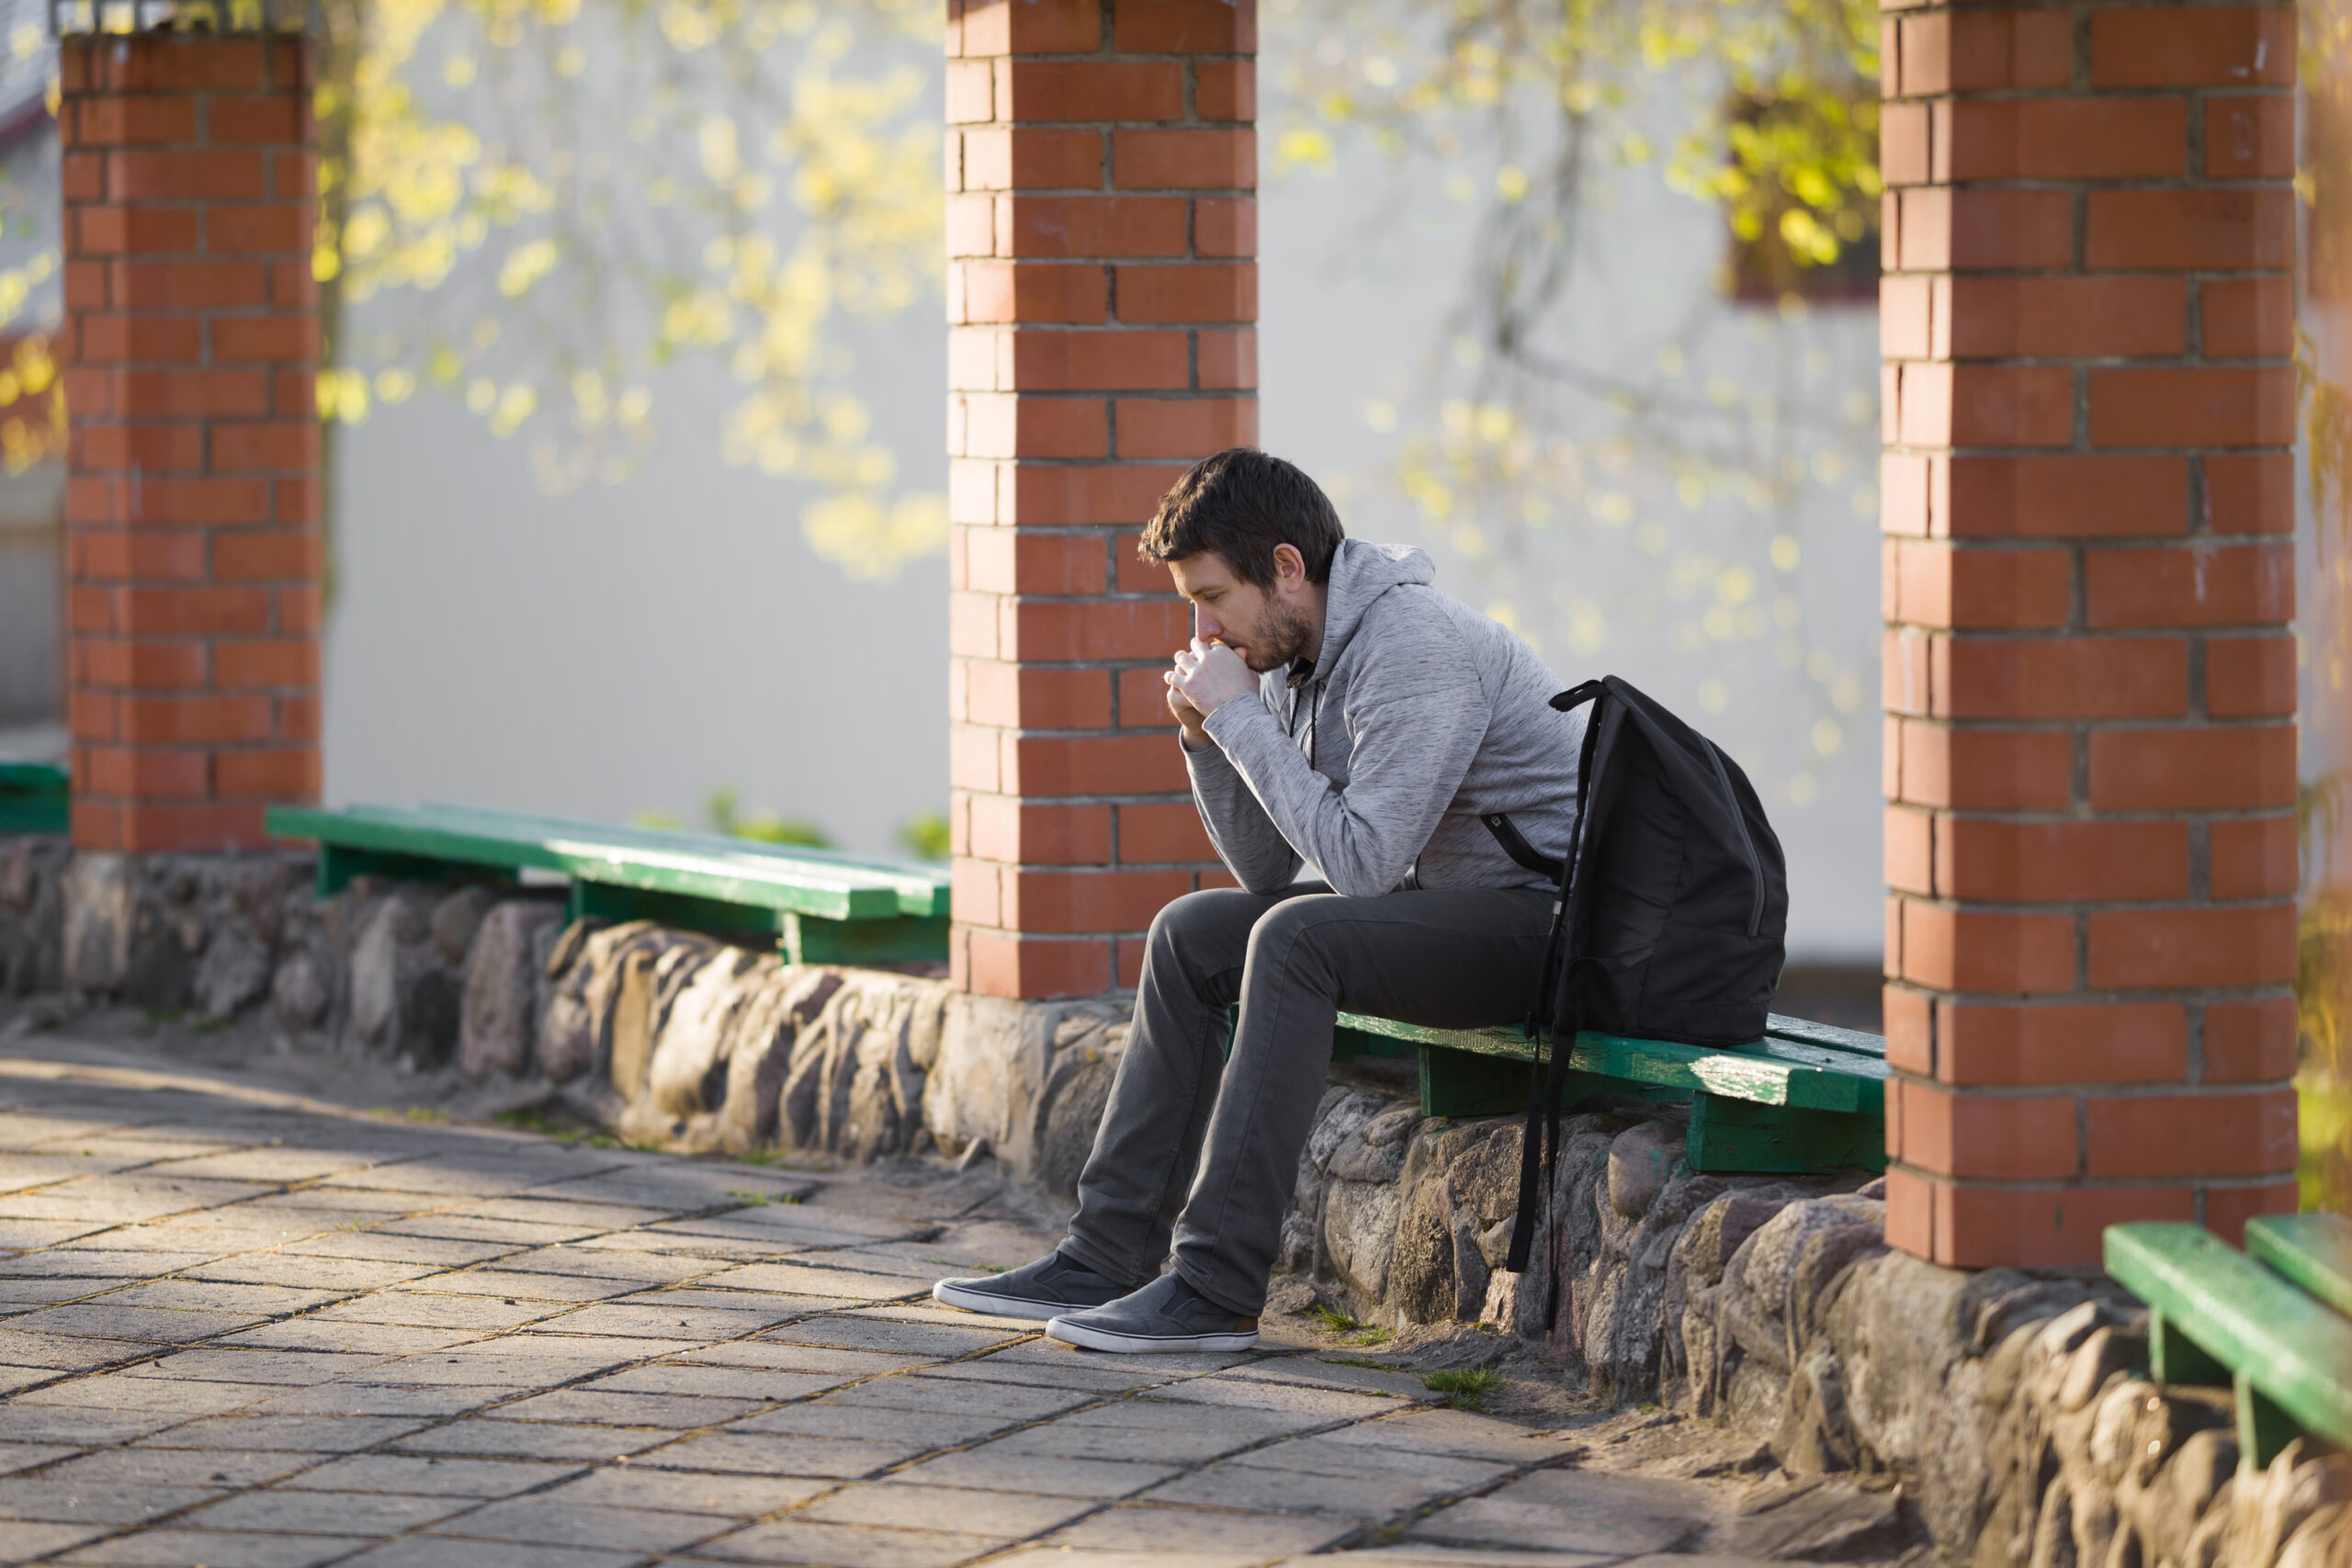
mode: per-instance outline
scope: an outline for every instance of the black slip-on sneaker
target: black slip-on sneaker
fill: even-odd
[[[1253,1348],[1259,1339],[1259,1319],[1238,1315],[1204,1297],[1172,1271],[1129,1295],[1093,1309],[1053,1316],[1045,1329],[1048,1338],[1085,1348],[1119,1353],[1155,1353],[1244,1350]]]
[[[932,1290],[934,1301],[960,1309],[1033,1320],[1048,1320],[1059,1314],[1099,1307],[1127,1293],[1134,1286],[1117,1283],[1089,1269],[1057,1251],[1033,1263],[999,1275],[940,1280]]]

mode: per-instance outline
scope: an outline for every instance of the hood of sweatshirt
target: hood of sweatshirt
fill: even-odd
[[[1432,560],[1424,551],[1415,547],[1378,544],[1352,538],[1342,540],[1335,553],[1328,583],[1324,633],[1315,669],[1327,673],[1337,665],[1371,605],[1381,596],[1397,586],[1430,584],[1436,576]]]

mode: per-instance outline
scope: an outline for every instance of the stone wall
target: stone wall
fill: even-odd
[[[1749,1433],[1796,1474],[1855,1472],[1897,1484],[1944,1551],[1994,1568],[2352,1568],[2352,1460],[2293,1448],[2261,1472],[2240,1465],[2226,1393],[2147,1384],[2144,1312],[2095,1272],[1943,1269],[1887,1248],[1883,1183],[1859,1171],[1826,1178],[1720,1177],[1686,1168],[1681,1114],[1635,1099],[1589,1100],[1566,1119],[1534,1261],[1520,1275],[1502,1268],[1516,1209],[1521,1130],[1515,1119],[1423,1119],[1404,1078],[1372,1062],[1341,1066],[1319,1108],[1283,1232],[1283,1273],[1365,1322],[1404,1331],[1458,1325],[1456,1349],[1489,1358],[1535,1348],[1600,1399],[1661,1403]],[[808,966],[649,923],[566,925],[552,894],[371,882],[315,900],[300,859],[73,856],[53,840],[0,840],[0,985],[19,993],[64,987],[219,1019],[242,1010],[298,1047],[382,1054],[568,1111],[637,1141],[740,1154],[762,1149],[854,1160],[912,1153],[997,1161],[1007,1173],[1068,1202],[1125,1043],[1126,1013],[1106,1000],[1035,1003],[967,996],[941,981],[876,971]]]

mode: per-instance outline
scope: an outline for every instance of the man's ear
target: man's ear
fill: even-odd
[[[1295,546],[1283,542],[1275,547],[1272,557],[1277,584],[1288,591],[1295,591],[1305,583],[1306,570],[1303,555]]]

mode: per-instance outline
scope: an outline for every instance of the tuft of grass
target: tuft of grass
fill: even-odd
[[[1338,1334],[1351,1333],[1362,1329],[1364,1325],[1350,1314],[1327,1303],[1318,1301],[1303,1314],[1323,1331]]]
[[[1357,1356],[1324,1356],[1317,1359],[1328,1364],[1342,1365],[1379,1371],[1393,1371],[1400,1370],[1392,1363]]]
[[[1360,1346],[1374,1347],[1386,1343],[1395,1337],[1394,1331],[1388,1327],[1374,1325],[1366,1327],[1352,1337],[1352,1342]]]
[[[1482,1411],[1487,1396],[1499,1389],[1503,1381],[1501,1374],[1491,1367],[1467,1370],[1453,1370],[1432,1372],[1425,1377],[1424,1383],[1430,1391],[1444,1394],[1450,1406],[1455,1409],[1475,1412]]]
[[[449,1119],[449,1112],[438,1107],[411,1106],[403,1112],[408,1121],[423,1122],[447,1122]]]
[[[752,1190],[727,1190],[725,1195],[739,1201],[746,1207],[768,1206],[776,1200],[771,1195]]]

